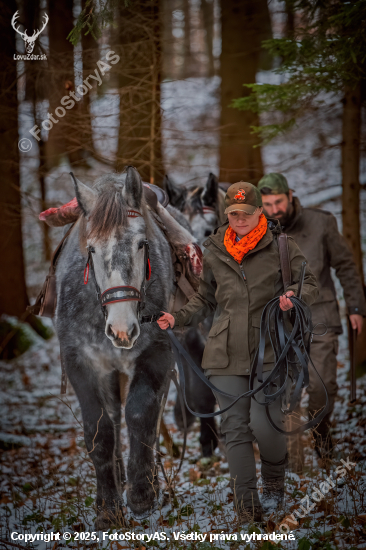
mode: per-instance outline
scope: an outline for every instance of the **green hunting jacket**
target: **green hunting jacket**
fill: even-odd
[[[205,348],[202,363],[207,375],[249,375],[256,348],[259,344],[260,322],[262,311],[267,302],[284,293],[277,240],[277,235],[280,231],[279,222],[270,220],[265,234],[253,250],[247,253],[240,266],[227,251],[224,245],[224,237],[228,222],[219,227],[204,243],[205,249],[202,271],[198,291],[183,308],[173,315],[177,326],[195,326],[214,311],[214,319]],[[296,296],[301,265],[305,258],[293,239],[288,239],[292,279],[292,283],[287,290],[293,290]],[[303,287],[302,299],[310,306],[318,296],[317,282],[311,271],[307,270]],[[271,346],[266,344],[263,370],[268,371],[273,367],[274,358]]]
[[[311,308],[313,324],[324,323],[328,328],[336,333],[341,333],[342,329],[335,287],[331,274],[331,268],[335,268],[335,273],[342,286],[348,314],[359,314],[366,317],[366,306],[362,283],[352,253],[343,236],[339,233],[336,219],[330,212],[314,208],[303,208],[298,198],[294,197],[293,201],[294,211],[293,215],[283,230],[294,239],[308,260],[310,268],[316,276],[319,288],[319,296]],[[318,328],[317,332],[323,332],[323,327]]]

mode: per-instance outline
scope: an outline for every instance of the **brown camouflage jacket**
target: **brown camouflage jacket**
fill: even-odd
[[[366,306],[362,284],[351,252],[343,236],[339,233],[336,218],[329,212],[315,208],[303,208],[298,198],[294,197],[294,215],[287,225],[282,229],[294,239],[308,261],[310,269],[316,277],[319,289],[319,295],[312,307],[313,323],[325,323],[328,328],[338,333],[342,332],[341,323],[335,288],[331,275],[331,268],[335,268],[335,273],[341,283],[347,308],[349,314],[358,314],[366,316]]]

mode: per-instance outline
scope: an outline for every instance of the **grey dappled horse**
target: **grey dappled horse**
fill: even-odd
[[[96,470],[98,516],[95,526],[102,528],[122,518],[121,496],[126,477],[121,451],[121,404],[119,374],[126,373],[131,381],[125,407],[125,417],[128,430],[130,453],[127,468],[127,502],[134,514],[140,517],[150,514],[157,506],[159,489],[153,451],[162,392],[167,371],[172,365],[171,347],[165,332],[159,329],[157,323],[139,325],[139,308],[142,302],[136,301],[136,290],[141,291],[146,283],[144,316],[171,310],[174,276],[169,243],[148,209],[143,194],[141,178],[135,168],[129,167],[121,174],[112,174],[101,177],[92,189],[75,180],[76,196],[82,215],[76,223],[62,251],[57,267],[57,305],[55,324],[60,343],[62,361],[81,406],[86,447]],[[103,309],[97,296],[91,265],[88,284],[84,284],[86,260],[86,246],[93,247],[92,257],[96,281],[102,292],[117,287],[134,287],[134,298],[127,293],[126,301],[111,302]],[[172,218],[166,210],[161,207],[161,216],[172,241],[193,242],[192,236]],[[150,248],[151,278],[146,282],[146,239]]]
[[[224,191],[220,189],[218,181],[215,175],[210,173],[204,186],[177,186],[166,176],[164,180],[164,187],[168,194],[171,205],[178,209],[189,222],[193,234],[197,239],[199,245],[203,248],[203,243],[216,227],[225,221],[224,208]],[[184,362],[184,367],[186,379],[186,393],[187,401],[191,409],[201,413],[212,413],[215,406],[215,398],[212,392]],[[187,329],[184,334],[183,343],[198,366],[200,366],[207,336],[212,324],[213,316],[211,316],[201,324],[201,330],[194,328]],[[214,418],[201,418],[201,429],[200,440],[203,456],[207,457],[211,456],[218,443],[216,424]],[[180,404],[177,399],[174,411],[177,425],[182,428],[183,422]],[[196,418],[186,409],[187,421],[190,427]]]

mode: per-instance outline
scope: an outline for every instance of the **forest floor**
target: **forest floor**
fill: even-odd
[[[280,548],[319,549],[366,548],[366,434],[366,375],[358,378],[357,403],[349,405],[349,390],[346,339],[342,337],[338,368],[339,391],[335,409],[333,435],[336,445],[334,459],[327,469],[323,468],[313,449],[308,434],[302,437],[306,461],[304,475],[287,474],[284,509],[269,518],[266,525],[259,530],[254,525],[238,529],[232,503],[233,495],[229,485],[228,466],[223,449],[217,450],[211,460],[200,458],[199,423],[189,432],[186,457],[181,472],[175,476],[178,460],[171,459],[161,439],[164,466],[172,479],[175,498],[167,498],[166,484],[160,472],[160,485],[166,497],[164,505],[147,520],[134,520],[128,508],[124,509],[127,526],[117,531],[127,536],[127,532],[166,535],[169,540],[103,542],[103,533],[96,533],[100,540],[91,546],[99,549],[142,548],[243,548],[240,535],[255,532],[280,533],[288,530],[280,524],[287,524],[296,540],[271,543]],[[79,404],[70,385],[66,396],[60,396],[60,370],[58,342],[56,336],[45,342],[33,334],[34,343],[30,350],[12,362],[0,362],[0,411],[2,422],[0,437],[1,455],[0,542],[10,542],[10,532],[31,533],[70,532],[74,539],[80,531],[94,532],[96,482],[93,466],[85,449]],[[183,437],[174,424],[173,409],[175,393],[171,390],[164,418],[175,443],[181,447]],[[42,541],[27,545],[18,541],[18,547],[39,548],[84,547],[86,542],[71,539],[68,544]],[[206,542],[175,541],[173,533],[207,533]],[[122,426],[123,454],[126,464],[128,459],[127,432],[124,421]],[[310,498],[316,489],[321,489],[324,495],[307,514],[308,507],[315,501]],[[244,545],[270,550],[269,542],[244,542]],[[349,465],[346,475],[337,474],[336,468],[343,465],[342,460]],[[335,487],[323,485],[330,473]],[[260,492],[261,485],[258,459],[257,463]],[[209,542],[210,535],[221,537]]]
[[[126,506],[124,514],[129,527],[117,531],[122,534],[165,533],[170,540],[135,541],[131,540],[103,541],[103,534],[98,532],[99,542],[84,542],[74,534],[69,542],[36,542],[12,541],[9,533],[94,532],[96,482],[93,466],[85,448],[78,402],[70,385],[66,396],[60,396],[60,363],[57,336],[45,342],[30,330],[33,346],[16,360],[0,362],[1,466],[0,527],[0,548],[41,548],[55,550],[62,547],[129,548],[185,548],[189,549],[242,548],[298,548],[302,550],[326,550],[366,548],[366,508],[364,498],[366,491],[366,374],[360,371],[357,383],[357,402],[350,406],[349,395],[347,337],[341,335],[338,370],[338,395],[335,408],[333,434],[337,449],[328,471],[319,462],[307,433],[302,437],[306,461],[304,475],[287,474],[284,509],[267,521],[261,533],[280,533],[279,526],[287,524],[296,538],[292,541],[242,541],[240,534],[256,533],[259,527],[251,526],[238,530],[232,503],[233,496],[229,487],[228,465],[222,448],[216,451],[212,460],[200,460],[199,427],[198,421],[189,433],[186,458],[180,473],[174,476],[178,461],[171,459],[163,447],[165,468],[171,473],[175,498],[166,498],[162,507],[145,521],[135,521]],[[204,182],[209,170],[217,173],[218,78],[165,84],[165,159],[173,179],[178,182]],[[314,113],[286,138],[282,138],[263,149],[263,160],[267,171],[283,171],[304,202],[320,191],[332,196],[332,188],[340,184],[339,153],[340,113],[336,103],[329,110]],[[48,267],[41,257],[41,226],[35,222],[39,200],[35,177],[36,159],[23,156],[22,171],[24,197],[24,234],[29,290],[34,299]],[[50,207],[65,202],[73,197],[66,173],[70,168],[65,164],[52,172],[47,181]],[[176,444],[182,445],[182,435],[175,426],[173,416],[174,390],[170,391],[164,419]],[[184,532],[207,534],[205,541],[175,540],[173,535]],[[332,211],[340,222],[340,201],[336,199],[323,202],[322,207]],[[308,514],[309,497],[321,487],[325,495]],[[102,168],[95,165],[80,178],[88,184]],[[123,457],[128,460],[127,430],[122,423]],[[336,473],[336,468],[343,465],[342,460],[351,464],[345,476]],[[364,190],[361,211],[363,233],[366,229]],[[345,311],[341,287],[336,283],[342,315]],[[333,476],[335,487],[322,485],[329,474]],[[58,244],[60,229],[51,232],[53,244]],[[261,491],[259,456],[257,451],[257,472]],[[160,474],[162,490],[166,493],[165,482]]]

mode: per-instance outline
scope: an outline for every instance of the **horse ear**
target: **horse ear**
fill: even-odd
[[[85,185],[76,178],[72,172],[70,172],[75,188],[76,198],[79,206],[85,216],[88,216],[95,204],[96,200],[96,193],[90,188]]]
[[[218,191],[218,179],[214,174],[210,173],[209,175],[201,197],[203,204],[207,206],[214,207],[217,201]]]
[[[168,195],[170,204],[175,207],[179,208],[183,204],[184,200],[184,192],[181,187],[176,185],[171,181],[166,174],[163,181],[163,186],[166,191]]]
[[[130,205],[136,208],[140,208],[142,196],[143,190],[143,186],[142,181],[140,175],[136,169],[132,166],[128,166],[126,170],[126,180],[125,184],[126,194],[126,199],[131,198],[133,203]]]

